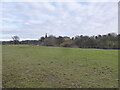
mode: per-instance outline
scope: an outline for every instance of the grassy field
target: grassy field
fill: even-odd
[[[12,87],[21,88],[109,88],[118,87],[118,50],[113,50],[93,49],[87,49],[73,48],[53,47],[34,46],[16,45],[12,46],[3,46],[3,58],[2,62],[3,74],[3,87],[12,88]]]

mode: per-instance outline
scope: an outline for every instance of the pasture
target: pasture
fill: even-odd
[[[2,79],[2,83],[3,87],[8,88],[58,88],[114,88],[118,87],[118,50],[113,50],[93,49],[88,49],[74,48],[54,47],[37,46],[19,45],[3,45],[2,50],[3,48],[2,55],[2,72],[3,74]]]

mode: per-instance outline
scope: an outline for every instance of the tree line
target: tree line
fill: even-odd
[[[12,39],[14,40],[10,41],[2,41],[3,46],[4,45],[13,44],[25,44],[30,45],[45,46],[54,46],[65,47],[69,47],[84,48],[95,48],[110,49],[119,49],[119,44],[120,34],[110,33],[105,35],[89,36],[85,35],[84,37],[83,35],[72,37],[73,38],[66,36],[60,36],[58,37],[51,35],[48,36],[47,34],[39,39],[37,40],[27,40],[19,41],[20,38],[17,36],[13,36]]]

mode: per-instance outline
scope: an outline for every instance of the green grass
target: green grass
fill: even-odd
[[[34,46],[16,45],[12,46],[3,46],[3,59],[2,63],[3,67],[3,87],[12,88],[14,87],[19,88],[114,88],[118,87],[118,50],[113,50],[93,49],[87,49],[73,48],[53,47]]]

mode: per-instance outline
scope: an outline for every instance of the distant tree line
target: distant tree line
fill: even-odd
[[[54,46],[65,47],[69,47],[84,48],[95,48],[110,49],[119,49],[119,44],[120,34],[110,33],[105,35],[89,36],[82,36],[84,35],[76,36],[71,38],[66,36],[62,37],[63,36],[56,37],[52,35],[47,36],[47,33],[44,37],[40,37],[40,39],[38,40],[29,40],[19,41],[19,37],[17,36],[12,37],[13,41],[3,41],[2,43],[3,45],[14,44],[25,44],[30,45],[45,46]]]

